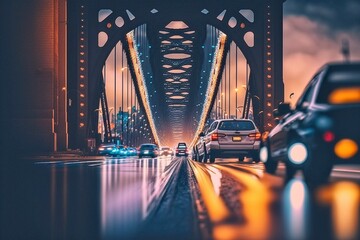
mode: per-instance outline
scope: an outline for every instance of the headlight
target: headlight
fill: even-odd
[[[259,156],[260,154],[260,160],[265,163],[266,161],[267,163],[268,158],[268,154],[269,154],[267,149],[266,147],[262,147],[260,150]]]
[[[292,163],[297,164],[301,164],[305,162],[308,156],[308,152],[307,148],[303,143],[299,142],[298,142],[291,145],[288,150],[288,158]]]

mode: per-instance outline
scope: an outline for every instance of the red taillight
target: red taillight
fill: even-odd
[[[219,138],[227,136],[225,134],[219,133],[214,133],[212,134],[211,135],[211,141],[218,141]]]
[[[334,133],[330,131],[326,131],[323,135],[323,140],[326,142],[330,142],[334,141],[335,137]]]
[[[261,138],[261,133],[257,132],[256,133],[252,133],[248,135],[252,140],[260,140]]]

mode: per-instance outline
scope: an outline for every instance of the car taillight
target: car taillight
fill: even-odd
[[[211,141],[218,141],[219,138],[227,136],[225,134],[219,133],[214,133],[212,134],[211,135]]]
[[[252,133],[248,135],[252,140],[260,140],[261,138],[261,133],[257,132],[256,133]]]
[[[323,140],[326,142],[330,142],[334,141],[335,137],[334,133],[330,131],[325,131],[327,132],[324,132],[323,136]]]

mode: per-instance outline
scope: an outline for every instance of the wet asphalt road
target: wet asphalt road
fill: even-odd
[[[264,174],[262,165],[245,162],[240,164],[233,160],[217,160],[215,164],[202,164],[182,158],[161,157],[156,159],[80,157],[72,156],[65,158],[37,158],[12,161],[1,166],[1,239],[358,239],[360,226],[359,222],[360,210],[360,169],[356,167],[336,167],[329,184],[313,191],[308,189],[300,174],[292,181],[286,184],[281,180],[285,170],[281,166],[276,175]]]

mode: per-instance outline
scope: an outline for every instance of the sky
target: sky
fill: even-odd
[[[350,48],[350,61],[360,61],[360,0],[287,0],[284,4],[284,70],[285,100],[293,103],[300,95],[307,83],[318,69],[326,63],[333,61],[342,61],[341,46],[343,39],[348,39]],[[290,100],[289,96],[293,91],[295,95]]]

